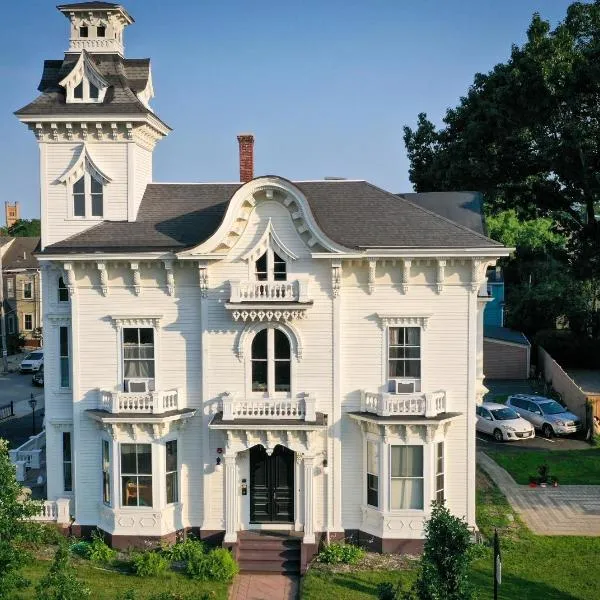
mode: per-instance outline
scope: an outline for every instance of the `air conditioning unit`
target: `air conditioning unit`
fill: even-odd
[[[417,382],[414,380],[399,380],[395,379],[389,381],[389,391],[394,394],[404,394],[413,393],[417,390]]]
[[[143,393],[148,391],[148,380],[139,380],[129,379],[127,382],[127,388],[128,392],[133,393]]]

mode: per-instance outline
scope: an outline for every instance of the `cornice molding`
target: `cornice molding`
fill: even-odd
[[[416,326],[420,327],[424,330],[427,330],[428,322],[432,315],[430,314],[411,314],[405,315],[393,313],[376,313],[382,327],[412,327]]]

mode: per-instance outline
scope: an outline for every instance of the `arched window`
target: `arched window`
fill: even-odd
[[[269,396],[277,392],[281,393],[290,392],[291,388],[291,353],[290,342],[286,334],[278,328],[268,327],[259,331],[253,339],[251,348],[252,392],[266,392]]]
[[[85,218],[88,217],[103,217],[103,184],[90,173],[87,169],[82,176],[73,184],[73,216]]]
[[[269,248],[256,260],[255,267],[256,280],[261,281],[286,281],[287,265],[286,261],[279,256],[272,248]]]

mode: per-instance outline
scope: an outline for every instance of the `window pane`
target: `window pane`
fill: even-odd
[[[153,336],[154,330],[151,328],[139,328],[139,338],[140,344],[148,344],[153,345]]]
[[[136,463],[136,459],[135,444],[121,444],[121,474],[135,474],[137,471]]]
[[[409,346],[420,346],[420,328],[414,327],[405,328],[406,335],[406,339],[405,343]]]
[[[252,360],[252,391],[267,391],[267,363],[266,359],[264,360]]]
[[[423,479],[391,479],[391,509],[410,509],[423,510]]]
[[[103,217],[103,194],[92,194],[92,216]]]
[[[371,474],[377,475],[379,474],[378,453],[378,444],[371,442],[367,442],[367,472]]]
[[[142,476],[138,478],[139,506],[152,506],[152,477]]]
[[[105,37],[106,32],[106,28],[103,26],[98,26],[97,29],[97,37]]]
[[[398,345],[403,343],[403,332],[401,328],[389,328],[389,342],[390,346],[393,345]]]
[[[85,193],[84,182],[84,178],[83,176],[73,184],[73,192],[76,194],[83,194]]]
[[[420,378],[421,374],[420,367],[420,361],[414,360],[405,361],[405,376],[412,378]]]
[[[255,267],[256,269],[256,278],[259,280],[267,280],[267,253],[264,253],[261,257],[257,259]]]
[[[109,472],[103,471],[102,476],[103,502],[106,504],[110,504],[111,500],[110,493],[110,476]]]
[[[290,360],[276,360],[275,363],[275,391],[280,391],[285,392],[290,391],[291,376],[290,375]]]
[[[405,367],[404,369],[405,362],[401,360],[389,360],[389,377],[405,377]]]
[[[391,446],[391,477],[423,477],[423,446]]]
[[[77,99],[82,99],[83,97],[83,82],[80,82],[74,89],[74,97]]]
[[[103,188],[102,184],[93,177],[90,178],[91,184],[91,193],[94,194],[102,194],[103,192]]]
[[[79,29],[79,36],[82,38],[87,38],[88,36],[88,27],[86,26],[81,26]]]
[[[378,477],[374,475],[368,474],[367,477],[367,504],[378,508]]]
[[[436,490],[443,490],[444,486],[444,476],[445,475],[441,474],[436,477]]]
[[[173,440],[166,443],[166,472],[177,471],[177,441]]]
[[[267,359],[267,329],[263,329],[256,334],[252,343],[252,359]]]
[[[63,465],[63,471],[64,491],[72,491],[72,463],[66,461]]]
[[[71,432],[63,432],[63,461],[71,461]]]
[[[138,495],[137,476],[122,476],[122,506],[138,506]]]
[[[167,503],[173,503],[178,501],[178,476],[177,472],[167,473],[166,480]]]
[[[69,357],[60,357],[60,386],[63,388],[67,388],[70,386],[69,367]]]
[[[124,378],[143,378],[154,379],[154,362],[150,360],[124,360]]]
[[[139,330],[135,328],[123,328],[123,340],[125,344],[138,344],[139,338]]]
[[[68,332],[68,327],[60,327],[60,357],[64,357],[69,355]]]
[[[98,89],[94,84],[90,82],[89,85],[89,95],[90,99],[97,99],[99,94],[99,90]]]
[[[274,261],[274,280],[281,281],[286,279],[286,266],[287,268],[286,262],[279,257],[276,253],[273,253]]]
[[[85,217],[85,196],[82,194],[74,194],[74,216],[79,217]]]
[[[275,359],[290,359],[291,355],[290,346],[289,340],[285,333],[278,329],[274,329],[275,353]]]
[[[69,298],[68,297],[68,291],[64,282],[64,280],[61,276],[58,281],[58,296],[59,302],[67,302]]]
[[[137,444],[138,468],[138,474],[147,474],[151,475],[152,471],[152,461],[151,444]]]

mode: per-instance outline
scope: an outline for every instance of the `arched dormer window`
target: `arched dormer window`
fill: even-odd
[[[70,72],[59,84],[66,89],[66,103],[91,103],[102,102],[108,87],[108,83],[101,74],[86,51],[82,51],[76,64]]]
[[[112,181],[93,161],[85,145],[82,145],[79,156],[73,165],[58,181],[67,185],[68,195],[68,214],[70,218],[81,219],[102,219],[105,213],[104,200],[105,186]]]
[[[252,392],[262,392],[269,397],[277,393],[291,393],[291,347],[289,338],[280,328],[268,326],[259,330],[253,338],[251,346],[251,370]]]

